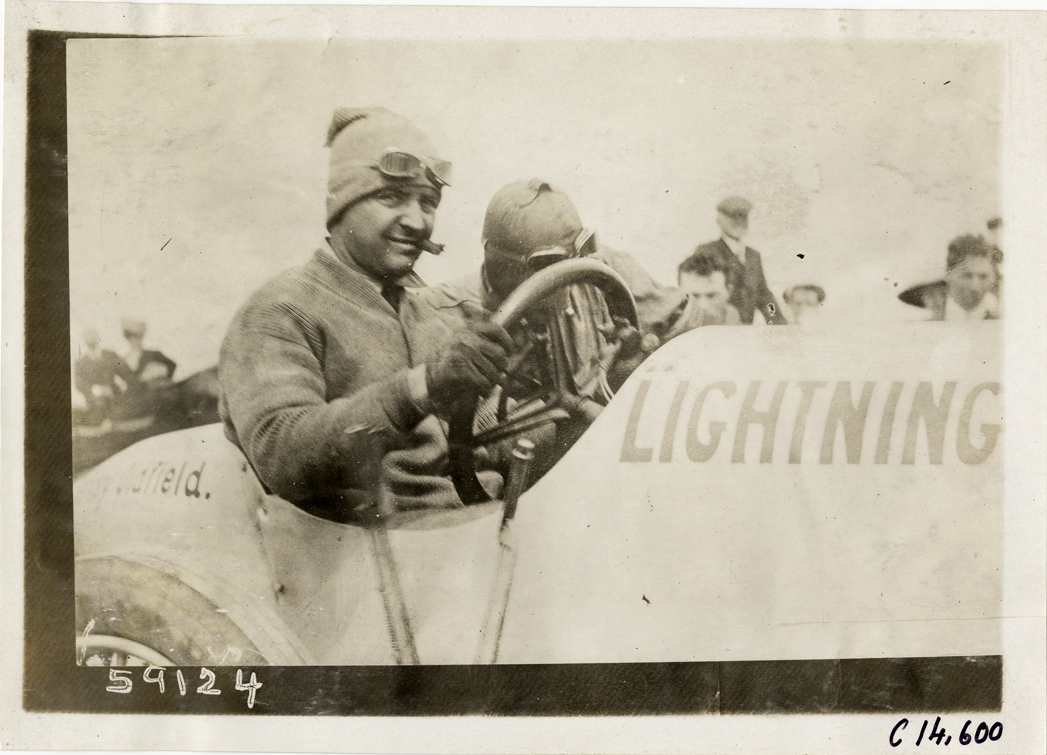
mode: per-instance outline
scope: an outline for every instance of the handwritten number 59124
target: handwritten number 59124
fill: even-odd
[[[109,672],[110,685],[105,688],[107,692],[122,694],[130,694],[133,688],[133,681],[130,671],[112,668]],[[250,681],[244,682],[242,669],[237,669],[235,687],[236,691],[247,691],[247,708],[254,708],[257,692],[263,685],[258,679],[255,672],[250,672]],[[142,672],[142,682],[149,684],[156,684],[161,695],[165,692],[165,668],[156,666],[148,666]],[[215,688],[216,674],[208,668],[200,668],[200,679],[204,682],[196,688],[196,693],[204,695],[220,695],[222,690]],[[176,669],[175,674],[179,693],[184,697],[187,693],[187,685],[181,669]]]

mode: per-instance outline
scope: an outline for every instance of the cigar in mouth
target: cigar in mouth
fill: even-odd
[[[435,243],[428,239],[423,239],[415,245],[424,252],[428,252],[434,255],[438,255],[442,253],[445,248],[443,244]]]

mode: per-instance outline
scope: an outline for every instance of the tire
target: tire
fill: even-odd
[[[123,637],[87,633],[76,636],[77,657],[79,665],[90,666],[112,666],[116,667],[135,666],[173,666],[172,661],[151,648]]]
[[[268,659],[242,628],[231,619],[227,611],[177,577],[153,567],[127,559],[109,556],[81,559],[76,562],[76,621],[78,641],[78,662],[83,664],[89,655],[95,659],[91,664],[104,663],[107,656],[125,660],[131,666],[136,658],[153,662],[161,658],[168,659],[171,665],[192,666],[298,664],[304,661],[293,653]],[[144,647],[147,652],[136,652],[136,647]]]

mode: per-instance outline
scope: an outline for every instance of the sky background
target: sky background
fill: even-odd
[[[454,167],[452,187],[445,190],[433,237],[448,247],[439,258],[424,256],[417,269],[431,283],[478,268],[482,219],[490,195],[507,182],[539,176],[567,192],[602,243],[634,254],[660,282],[674,283],[676,266],[699,244],[718,237],[714,205],[727,194],[741,194],[754,202],[748,243],[762,253],[767,277],[777,296],[790,284],[813,282],[827,289],[826,316],[838,323],[918,319],[922,313],[895,299],[903,288],[942,275],[947,242],[961,233],[984,231],[986,220],[1000,214],[1000,154],[1003,57],[1000,47],[978,43],[721,39],[682,41],[361,42],[200,39],[73,40],[68,49],[71,323],[75,359],[82,329],[95,326],[109,349],[124,350],[118,318],[133,315],[149,321],[147,344],[179,361],[178,378],[215,363],[226,326],[243,299],[273,274],[306,260],[324,236],[325,135],[333,107],[381,105],[402,113],[424,129]]]

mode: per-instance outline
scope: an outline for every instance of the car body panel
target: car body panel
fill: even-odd
[[[498,659],[507,663],[627,662],[988,655],[999,654],[1002,546],[1002,409],[997,324],[958,327],[930,323],[857,333],[779,328],[703,328],[670,341],[645,362],[565,457],[520,499],[512,529],[516,560]],[[500,502],[405,517],[386,528],[402,595],[380,591],[373,532],[319,519],[265,492],[239,452],[216,425],[151,438],[114,457],[78,480],[75,490],[77,557],[120,557],[168,568],[241,622],[260,647],[285,633],[280,663],[383,664],[395,662],[385,601],[402,599],[422,664],[474,663],[499,564]]]
[[[999,392],[998,323],[957,327],[943,323],[865,332],[804,332],[797,328],[704,329],[668,343],[641,366],[576,446],[520,501],[515,526],[520,549],[499,660],[507,662],[624,662],[987,655],[1000,653],[1002,534],[1002,397]],[[850,383],[847,399],[860,406],[865,385],[872,385],[865,420],[838,419],[827,442],[827,420],[840,383]],[[737,444],[741,407],[758,381],[749,420],[767,419],[780,385],[785,385],[768,447],[759,424],[747,424],[747,435]],[[710,458],[696,461],[713,442],[709,426],[719,421],[724,429]],[[688,448],[697,396],[714,385],[699,408],[696,437]],[[803,382],[821,383],[803,409]],[[931,420],[911,410],[918,392]],[[940,460],[927,444],[927,434],[942,442]],[[926,402],[928,386],[939,409]]]
[[[169,575],[214,604],[216,610],[228,615],[268,657],[287,663],[313,662],[312,656],[283,623],[268,569],[256,514],[266,495],[240,451],[226,439],[219,424],[151,437],[110,458],[78,480],[74,487],[74,535],[78,600],[85,589],[94,589],[100,562],[118,560]],[[206,662],[235,661],[244,649],[212,647]],[[194,619],[173,615],[167,618],[173,624]]]

